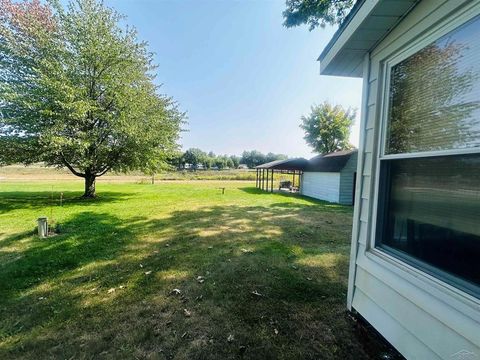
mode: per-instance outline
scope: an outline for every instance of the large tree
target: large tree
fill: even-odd
[[[283,13],[284,21],[284,26],[291,27],[307,24],[310,30],[312,30],[319,26],[323,28],[328,24],[333,25],[340,24],[345,18],[355,2],[355,0],[286,0],[286,9]]]
[[[95,179],[110,171],[127,171],[135,169],[156,169],[177,147],[176,143],[184,116],[171,98],[160,94],[154,82],[156,66],[145,42],[140,42],[133,28],[120,26],[121,16],[98,0],[73,0],[64,8],[58,0],[51,0],[45,4],[37,0],[0,0],[0,150],[0,163],[22,162],[26,164],[41,161],[51,166],[66,167],[75,175],[85,179],[85,197],[95,197]]]
[[[329,153],[341,150],[349,149],[352,147],[349,141],[350,131],[356,116],[356,111],[350,108],[346,109],[339,105],[334,106],[325,101],[323,104],[312,106],[310,115],[301,117],[302,122],[300,126],[305,132],[304,140],[317,152],[321,154]]]

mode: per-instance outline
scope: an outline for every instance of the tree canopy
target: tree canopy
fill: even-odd
[[[85,178],[85,197],[95,197],[95,179],[109,171],[127,171],[136,169],[153,170],[159,167],[177,147],[177,141],[185,116],[171,98],[158,92],[159,88],[154,82],[156,67],[153,62],[153,54],[148,51],[147,43],[139,41],[134,28],[120,26],[121,16],[98,0],[76,0],[63,7],[59,0],[51,0],[45,4],[37,0],[14,1],[0,0],[0,150],[0,163],[4,164],[17,162],[30,163],[42,161],[48,165],[67,168],[75,175]]]
[[[283,13],[284,21],[284,26],[289,28],[305,24],[309,26],[310,31],[319,26],[323,28],[328,24],[331,25],[341,24],[354,4],[356,0],[286,0],[286,9]]]
[[[304,138],[309,146],[310,146],[318,153],[323,154],[353,148],[349,141],[350,131],[356,116],[356,110],[350,108],[346,109],[339,105],[334,106],[325,101],[323,104],[312,106],[310,115],[301,117],[302,122],[300,126],[305,132]]]

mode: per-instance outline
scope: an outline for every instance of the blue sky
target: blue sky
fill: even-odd
[[[311,156],[311,151],[303,139],[303,133],[299,126],[301,114],[308,114],[311,105],[326,100],[346,106],[360,108],[361,92],[361,80],[319,76],[319,64],[316,59],[333,34],[334,28],[319,29],[309,32],[307,27],[287,29],[282,26],[282,12],[285,6],[283,0],[238,0],[176,0],[163,1],[153,0],[108,0],[107,4],[127,16],[127,23],[137,28],[140,39],[148,41],[150,50],[156,53],[155,60],[159,64],[157,81],[163,84],[163,91],[177,100],[182,110],[188,113],[188,132],[183,133],[181,141],[183,148],[196,147],[219,154],[239,154],[244,150],[256,149],[265,152],[285,153],[291,156]],[[351,142],[358,145],[358,123],[353,129]]]

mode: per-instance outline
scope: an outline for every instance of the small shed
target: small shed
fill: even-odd
[[[356,177],[357,155],[357,149],[334,152],[329,154],[316,156],[309,160],[302,158],[298,158],[283,160],[279,160],[263,164],[256,167],[256,187],[271,192],[276,188],[274,174],[282,174],[291,175],[292,179],[290,189],[297,190],[303,195],[321,200],[348,205],[353,204]]]
[[[356,176],[357,158],[357,150],[345,150],[323,155],[319,155],[309,160],[302,173],[300,193],[307,196],[322,200],[348,205],[353,205]]]

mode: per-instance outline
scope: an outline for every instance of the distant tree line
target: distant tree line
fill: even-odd
[[[242,165],[249,168],[253,168],[258,165],[271,161],[287,159],[288,156],[281,154],[276,154],[272,153],[264,154],[257,150],[247,151],[243,151],[242,156],[232,155],[217,155],[210,151],[208,153],[197,148],[191,148],[183,152],[178,152],[173,154],[168,161],[171,166],[178,169],[189,169],[193,170],[204,169],[219,169],[217,170],[237,168]]]
[[[288,159],[288,156],[283,154],[275,154],[270,152],[266,155],[256,150],[246,151],[242,152],[241,163],[246,164],[249,168],[253,168],[261,164],[271,162],[271,161],[282,160]]]

